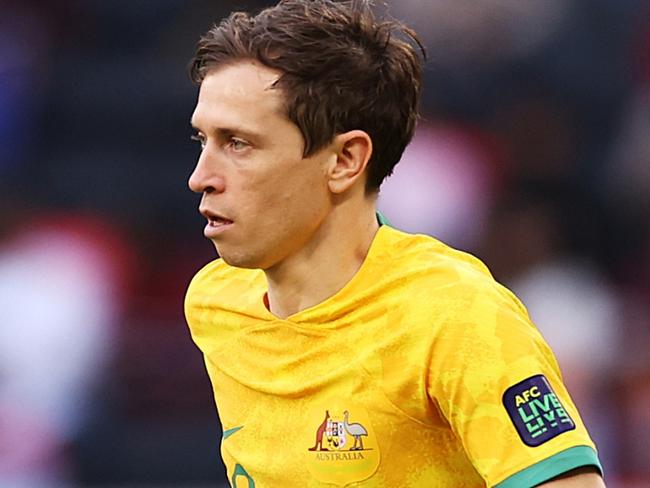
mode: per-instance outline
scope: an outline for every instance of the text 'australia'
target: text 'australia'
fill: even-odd
[[[331,453],[325,452],[319,452],[316,454],[316,458],[320,461],[347,461],[365,459],[361,452],[335,452]]]

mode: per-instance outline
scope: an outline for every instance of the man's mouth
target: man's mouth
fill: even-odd
[[[233,221],[219,214],[206,209],[200,209],[200,213],[207,219],[207,224],[205,228],[204,233],[207,237],[211,237],[215,235],[215,232],[219,231],[232,224],[233,224]]]
[[[220,217],[208,217],[208,225],[211,227],[217,227],[229,224],[233,224],[231,220]]]

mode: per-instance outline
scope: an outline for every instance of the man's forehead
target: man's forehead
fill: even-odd
[[[211,91],[227,97],[246,97],[259,96],[265,98],[269,96],[274,97],[279,95],[278,90],[274,89],[276,81],[282,76],[280,72],[264,66],[254,61],[245,60],[232,63],[209,71],[201,84],[201,91],[205,93]]]
[[[249,60],[230,64],[211,70],[205,77],[200,86],[198,102],[193,116],[193,120],[202,118],[208,114],[216,115],[215,111],[220,112],[227,110],[244,111],[248,117],[253,118],[258,114],[273,112],[279,115],[283,115],[283,96],[281,91],[274,86],[281,73]]]

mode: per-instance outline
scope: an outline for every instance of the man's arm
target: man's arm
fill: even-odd
[[[604,481],[594,467],[589,466],[570,471],[552,480],[539,485],[540,488],[605,488]]]

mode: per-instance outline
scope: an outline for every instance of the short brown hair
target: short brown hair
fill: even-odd
[[[299,128],[305,141],[304,156],[309,156],[331,142],[336,134],[355,129],[364,130],[372,138],[374,149],[368,168],[367,190],[376,190],[394,168],[413,135],[417,119],[422,70],[425,51],[416,33],[396,20],[388,19],[378,20],[370,0],[358,0],[338,2],[330,0],[281,0],[276,6],[265,9],[255,16],[235,11],[200,38],[196,53],[189,67],[191,80],[200,84],[210,70],[239,59],[253,59],[282,73],[276,84],[284,92],[287,115]]]

